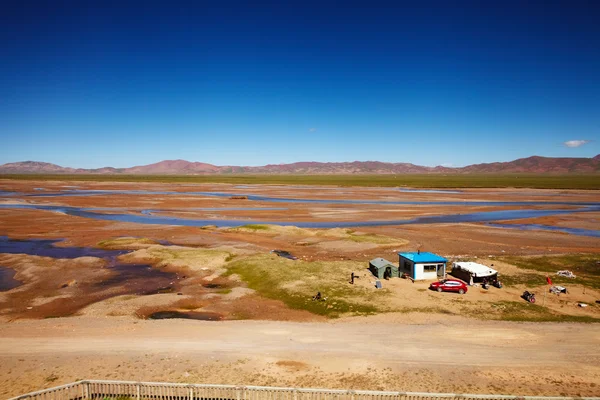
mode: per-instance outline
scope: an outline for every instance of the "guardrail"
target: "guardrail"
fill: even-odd
[[[554,397],[464,394],[375,391],[351,390],[338,390],[303,388],[291,388],[248,386],[144,382],[93,380],[84,380],[22,395],[8,400],[82,400],[86,399],[113,400],[427,400],[436,399],[473,400],[600,400],[600,397]]]

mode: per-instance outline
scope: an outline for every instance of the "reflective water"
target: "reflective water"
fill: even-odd
[[[308,222],[264,221],[248,219],[240,220],[218,219],[189,219],[173,217],[162,217],[153,215],[116,213],[101,213],[92,208],[85,208],[23,204],[12,205],[6,204],[0,204],[0,208],[20,208],[46,210],[60,212],[70,215],[95,219],[146,224],[192,226],[199,226],[214,225],[220,227],[234,227],[253,224],[292,225],[303,228],[323,228],[404,225],[473,222],[487,222],[540,217],[554,215],[588,212],[600,212],[600,205],[590,206],[574,209],[563,210],[557,209],[546,210],[534,209],[523,209],[479,212],[462,214],[452,214],[420,217],[412,219],[400,220],[386,220],[353,222],[345,221],[322,221]]]
[[[354,204],[395,205],[429,205],[462,206],[466,205],[475,206],[521,206],[544,205],[572,205],[577,206],[596,205],[600,205],[598,202],[579,202],[547,201],[416,201],[382,200],[344,199],[314,199],[292,198],[276,197],[256,195],[251,194],[207,191],[193,192],[158,191],[136,190],[71,190],[62,192],[54,193],[28,194],[27,197],[54,197],[77,196],[106,195],[167,195],[190,196],[203,196],[227,198],[234,196],[246,196],[247,200],[268,202],[283,203]]]
[[[15,277],[16,271],[10,268],[0,266],[0,292],[10,290],[17,287],[23,283],[13,278]]]
[[[190,311],[186,312],[174,311],[161,311],[150,314],[148,317],[150,319],[190,319],[208,321],[219,321],[223,319],[223,317],[221,314],[212,312],[198,312]]]
[[[220,208],[202,208],[168,209],[152,210],[148,209],[140,211],[141,214],[146,215],[156,215],[167,212],[179,212],[202,211],[214,212],[223,211],[281,211],[288,210],[288,208],[278,207],[224,207]]]
[[[562,232],[575,235],[583,236],[600,237],[600,231],[596,230],[583,229],[579,228],[573,228],[553,226],[548,225],[536,224],[502,224],[488,223],[487,225],[489,226],[506,229],[533,230],[541,230],[558,232]]]
[[[109,250],[86,247],[62,247],[54,245],[63,240],[57,239],[36,239],[20,240],[10,239],[5,236],[0,236],[0,253],[23,254],[61,259],[72,259],[86,256],[107,259],[108,263],[107,269],[114,273],[110,277],[93,285],[93,288],[106,288],[122,286],[126,286],[128,293],[139,294],[149,294],[156,293],[159,289],[170,288],[179,279],[177,274],[155,269],[148,265],[136,265],[119,263],[116,258],[120,255],[131,252],[124,250]]]
[[[10,239],[5,236],[0,236],[0,253],[20,254],[24,254],[56,258],[65,258],[70,259],[88,256],[102,258],[112,258],[127,253],[127,251],[117,250],[107,250],[88,247],[60,247],[54,245],[62,241],[61,239],[30,239],[24,240]]]

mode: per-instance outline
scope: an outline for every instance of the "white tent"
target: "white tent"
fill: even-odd
[[[484,279],[490,280],[493,278],[497,277],[498,272],[495,270],[487,266],[473,262],[454,262],[451,274],[456,277],[461,279],[468,283],[472,281],[475,282],[480,282]]]

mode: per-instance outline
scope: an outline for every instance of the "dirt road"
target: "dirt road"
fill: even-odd
[[[558,395],[597,395],[600,391],[600,326],[571,324],[535,324],[473,321],[460,318],[422,317],[428,322],[408,324],[386,322],[380,317],[356,322],[326,323],[294,323],[255,321],[208,322],[179,320],[137,321],[125,319],[72,318],[38,321],[18,321],[0,326],[0,393],[5,397],[29,390],[82,378],[96,378],[244,384],[255,384],[403,390]]]

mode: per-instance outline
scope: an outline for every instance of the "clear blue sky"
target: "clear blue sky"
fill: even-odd
[[[257,165],[303,161],[339,161],[372,160],[433,165],[463,165],[482,162],[505,161],[532,155],[590,157],[600,153],[600,1],[500,1],[326,2],[264,2],[192,1],[144,2],[110,1],[14,1],[4,1],[0,13],[0,163],[29,160],[44,161],[72,167],[133,166],[168,159],[183,159],[222,165]]]

